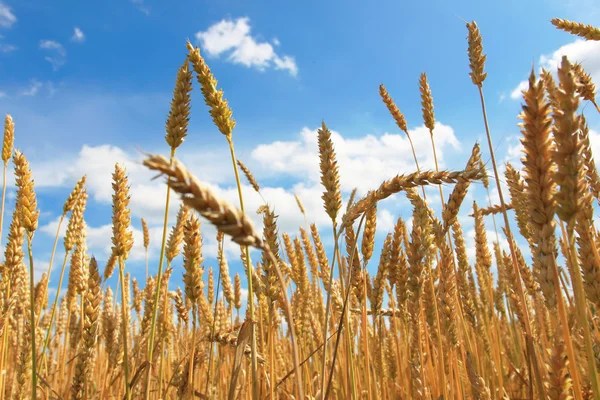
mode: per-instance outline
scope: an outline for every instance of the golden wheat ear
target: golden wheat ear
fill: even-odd
[[[212,223],[216,228],[232,238],[234,242],[244,246],[251,246],[264,250],[264,243],[256,231],[252,222],[249,217],[242,213],[229,203],[219,198],[206,186],[202,184],[193,176],[187,170],[178,160],[174,159],[172,163],[165,157],[158,155],[148,155],[143,164],[151,170],[157,171],[168,177],[167,184],[172,190],[181,195],[184,204],[198,212]]]
[[[556,28],[577,36],[582,37],[588,40],[595,41],[600,41],[600,28],[593,26],[558,18],[551,19],[551,22]]]

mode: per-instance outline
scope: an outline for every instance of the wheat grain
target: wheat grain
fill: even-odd
[[[322,198],[324,202],[325,211],[334,222],[341,207],[342,200],[340,191],[339,174],[335,151],[333,145],[331,138],[331,133],[323,122],[321,127],[318,131],[318,138],[321,174],[321,182],[325,189]]]
[[[534,248],[534,263],[533,268],[536,273],[536,278],[542,290],[548,309],[555,309],[557,300],[554,286],[553,271],[553,261],[557,252],[554,221],[555,211],[554,193],[555,187],[552,181],[552,175],[554,171],[551,161],[552,149],[550,107],[544,97],[544,85],[542,80],[537,82],[533,70],[529,78],[529,88],[524,93],[525,104],[523,108],[521,130],[523,137],[521,141],[523,145],[525,155],[523,159],[528,209],[528,226],[531,230],[532,236],[532,241],[536,244]]]
[[[479,29],[475,21],[472,22],[466,24],[468,31],[468,52],[471,72],[470,75],[472,82],[476,85],[481,86],[488,75],[484,71],[486,56],[483,52],[482,39]]]

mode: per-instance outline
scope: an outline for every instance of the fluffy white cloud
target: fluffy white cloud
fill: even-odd
[[[594,41],[587,41],[582,39],[578,39],[563,46],[562,46],[551,54],[543,55],[539,58],[540,70],[543,68],[555,73],[560,64],[563,56],[567,56],[571,62],[576,62],[581,63],[586,72],[590,74],[595,83],[600,81],[600,42]],[[511,93],[511,99],[517,99],[521,97],[521,90],[525,89],[529,86],[526,80],[521,82]]]
[[[81,29],[77,27],[75,27],[74,30],[74,32],[71,38],[71,41],[79,43],[81,43],[85,41],[85,35]]]
[[[522,91],[526,90],[529,86],[528,81],[525,80],[520,82],[518,86],[514,89],[512,90],[510,95],[511,99],[518,99],[522,97]]]
[[[341,175],[340,182],[343,191],[349,192],[356,187],[361,194],[368,190],[377,187],[381,182],[398,174],[414,172],[416,168],[409,141],[404,134],[385,134],[379,137],[368,135],[357,138],[345,138],[332,129],[332,139],[336,153]],[[317,142],[318,136],[317,129],[303,128],[297,141],[278,141],[257,146],[252,153],[253,159],[262,166],[265,174],[285,174],[305,179],[314,185],[320,181],[318,146]],[[429,132],[424,125],[409,130],[421,169],[433,170],[435,167]],[[450,126],[438,122],[434,131],[438,160],[441,169],[446,167],[445,153],[447,150],[460,151],[461,147]]]
[[[251,29],[248,16],[234,20],[225,19],[211,26],[206,31],[196,32],[196,38],[201,44],[202,50],[207,52],[208,55],[218,57],[224,53],[229,53],[228,57],[228,61],[248,67],[254,67],[262,71],[271,67],[278,69],[286,70],[293,76],[297,75],[298,69],[294,58],[286,55],[280,56],[276,53],[272,44],[264,41],[262,42],[251,36]],[[275,45],[279,45],[279,40],[274,40]]]
[[[5,4],[1,2],[0,3],[0,27],[6,28],[10,28],[13,24],[17,22],[17,19],[10,7]]]
[[[66,63],[66,51],[63,45],[57,41],[49,40],[41,40],[39,44],[40,49],[45,50],[53,54],[45,57],[45,60],[49,62],[52,66],[53,70],[56,71]]]

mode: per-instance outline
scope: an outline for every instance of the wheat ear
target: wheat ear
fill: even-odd
[[[596,41],[600,41],[600,28],[595,27],[593,26],[558,18],[555,18],[550,21],[555,27],[568,33],[582,37],[588,40]]]

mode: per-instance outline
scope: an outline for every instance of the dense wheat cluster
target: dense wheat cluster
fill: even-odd
[[[487,141],[484,151],[476,142],[461,171],[449,171],[420,169],[413,147],[415,169],[388,179],[357,199],[356,189],[348,199],[343,199],[334,139],[324,121],[317,133],[323,206],[332,223],[333,242],[325,241],[297,195],[295,200],[306,221],[296,232],[280,232],[276,205],[266,201],[257,211],[263,226],[254,225],[244,204],[239,169],[262,199],[261,187],[247,166],[235,158],[233,113],[199,49],[187,42],[188,56],[178,72],[166,128],[167,156],[146,154],[142,164],[164,179],[166,191],[164,225],[158,264],[149,264],[150,235],[145,218],[141,222],[146,259],[145,283],[132,278],[126,262],[133,244],[128,174],[120,163],[113,171],[112,250],[106,265],[99,265],[86,246],[86,176],[81,177],[65,202],[48,271],[35,283],[33,277],[36,228],[39,214],[34,183],[26,155],[14,149],[15,121],[6,115],[2,156],[5,171],[14,162],[17,192],[0,269],[0,399],[383,399],[600,399],[598,372],[600,365],[600,233],[594,225],[596,201],[600,204],[600,180],[590,145],[589,131],[580,107],[585,101],[596,105],[594,84],[582,66],[564,57],[555,75],[545,70],[539,77],[532,71],[521,101],[522,167],[497,165],[485,108],[484,91],[486,57],[479,27],[473,22],[467,24],[470,76],[481,102]],[[194,75],[213,120],[229,146],[239,194],[238,204],[227,203],[175,158],[187,135]],[[377,203],[393,195],[406,196],[412,209],[412,222],[399,218],[376,252]],[[436,155],[434,91],[423,72],[419,80],[423,121],[430,135],[432,154]],[[218,252],[216,274],[206,266],[203,251],[203,223],[217,228]],[[462,204],[474,183],[497,192],[500,204]],[[556,27],[590,40],[600,40],[598,28],[555,18]],[[412,143],[405,117],[383,85],[378,90],[394,121]],[[245,275],[231,276],[224,248],[226,239],[238,245]],[[475,234],[475,262],[469,262],[459,210],[471,216]],[[439,187],[441,212],[437,216],[422,187],[431,185]],[[49,278],[54,264],[60,271],[56,294],[49,299]],[[174,195],[182,200],[175,222],[169,220],[167,211]],[[53,260],[64,222],[64,261]],[[105,284],[114,272],[119,276],[116,288]],[[242,287],[248,287],[248,305],[243,312]],[[183,277],[171,272],[178,261],[182,264]],[[3,218],[7,182],[3,182],[2,209]],[[493,225],[495,240],[487,241]]]

